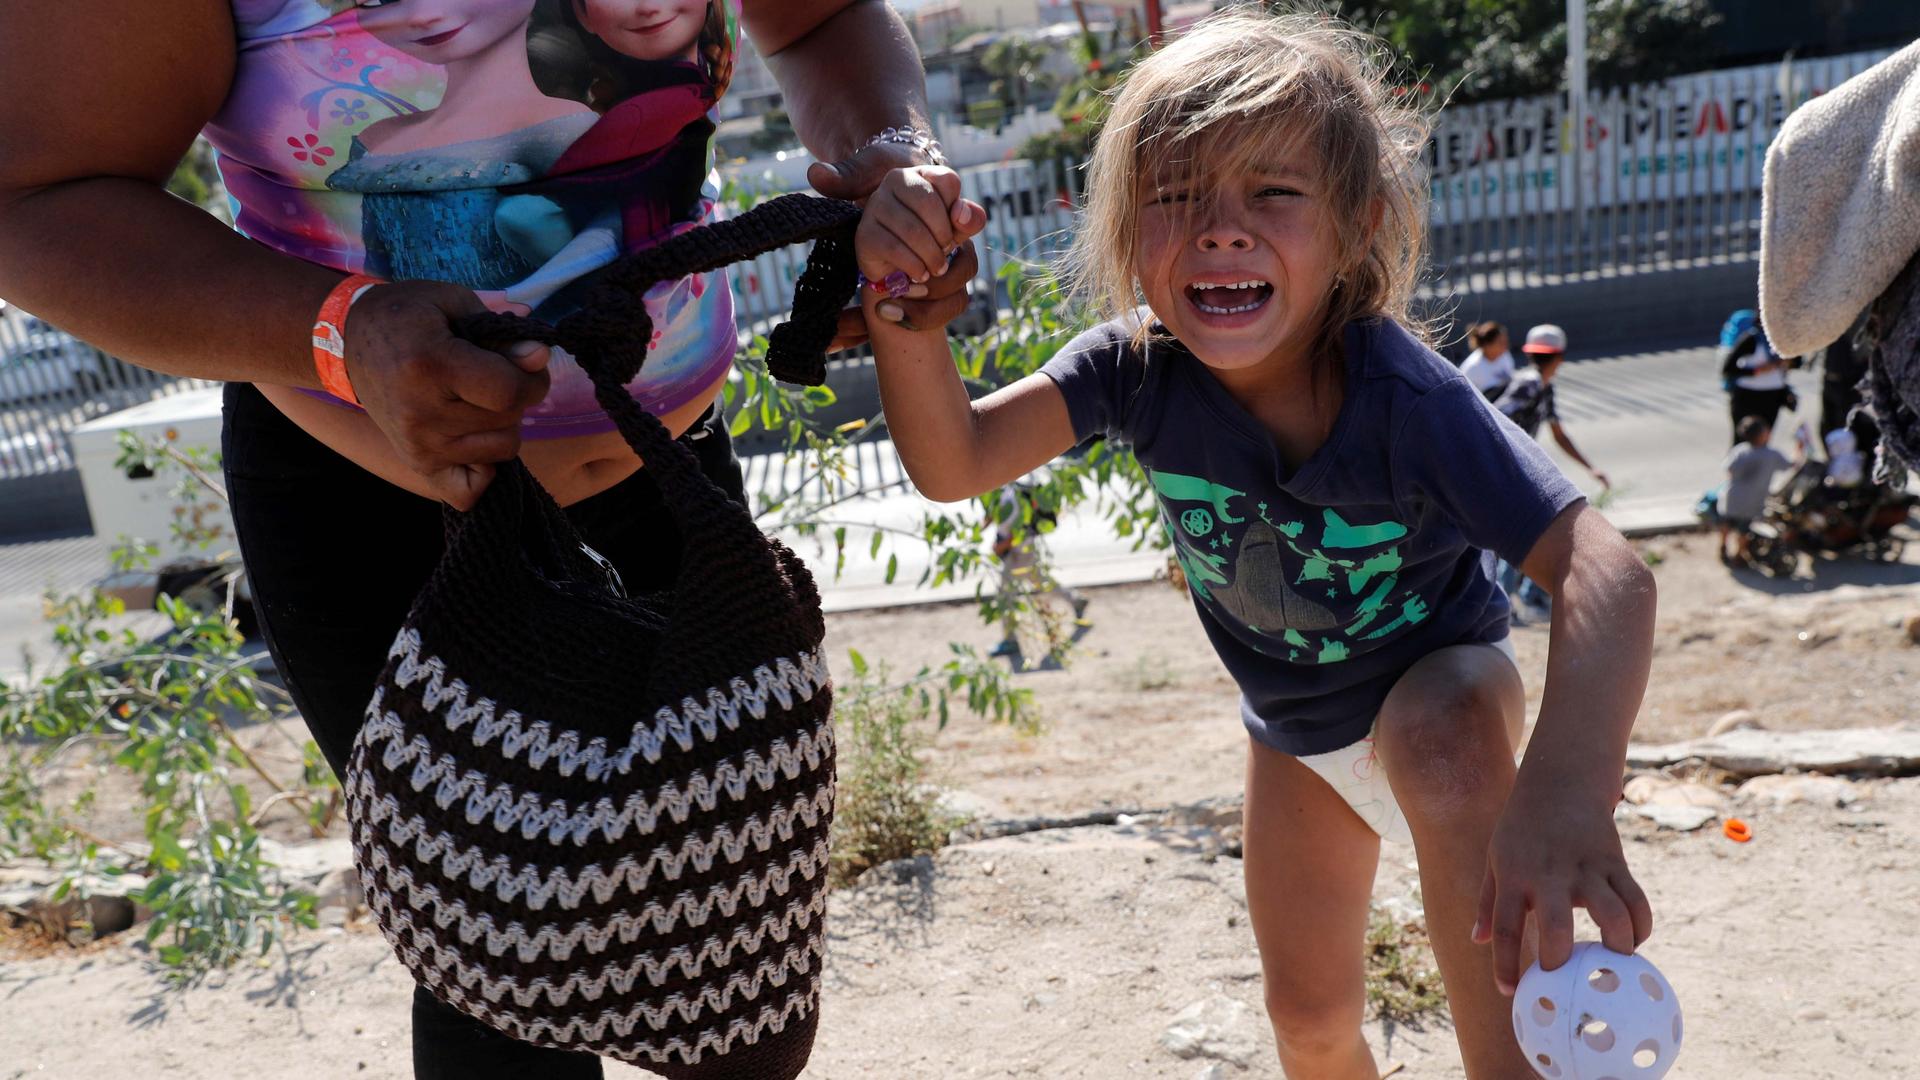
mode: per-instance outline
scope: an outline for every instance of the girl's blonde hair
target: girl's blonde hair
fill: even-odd
[[[1313,358],[1339,362],[1340,329],[1356,317],[1381,316],[1397,320],[1426,341],[1431,333],[1409,311],[1426,240],[1426,177],[1422,156],[1430,126],[1413,95],[1389,87],[1390,60],[1384,43],[1317,9],[1276,14],[1245,6],[1209,17],[1140,63],[1127,75],[1095,144],[1087,169],[1087,195],[1066,272],[1070,290],[1105,317],[1122,317],[1141,302],[1135,266],[1140,247],[1139,210],[1162,185],[1207,187],[1218,178],[1238,176],[1246,167],[1295,160],[1304,151],[1319,167],[1324,226],[1333,229],[1339,269],[1316,336]],[[1142,324],[1135,339],[1143,343],[1149,330]]]

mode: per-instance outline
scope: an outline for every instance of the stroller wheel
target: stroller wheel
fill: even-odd
[[[1789,545],[1775,537],[1756,533],[1749,542],[1748,558],[1754,568],[1768,577],[1787,578],[1792,577],[1798,567],[1798,553]]]

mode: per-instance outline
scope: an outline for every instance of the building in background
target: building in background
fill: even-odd
[[[769,109],[782,107],[782,94],[763,58],[747,36],[741,34],[735,53],[735,64],[731,84],[718,105],[720,118],[723,122],[744,117],[758,117]]]
[[[1920,38],[1920,3],[1915,0],[1710,0],[1710,5],[1722,18],[1713,31],[1718,53],[1711,61],[1716,68],[1777,61],[1789,51],[1798,56],[1831,55],[1871,48],[1899,48]]]

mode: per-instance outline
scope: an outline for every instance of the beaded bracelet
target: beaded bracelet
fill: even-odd
[[[948,162],[939,143],[930,132],[910,127],[894,127],[890,126],[870,138],[865,145],[869,147],[883,143],[889,143],[907,146],[924,154],[932,165],[946,166]]]

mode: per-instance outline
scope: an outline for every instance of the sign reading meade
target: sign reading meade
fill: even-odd
[[[1591,208],[1712,195],[1759,195],[1765,149],[1790,111],[1890,54],[1882,50],[1695,74],[1588,94],[1585,151],[1580,162],[1582,205]],[[1441,113],[1425,155],[1431,172],[1432,220],[1439,225],[1573,209],[1571,123],[1565,93],[1447,108]]]

